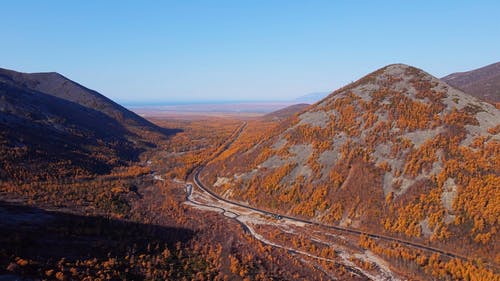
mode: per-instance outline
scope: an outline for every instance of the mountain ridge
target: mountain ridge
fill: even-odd
[[[105,96],[78,83],[69,79],[60,73],[54,72],[45,72],[25,73],[7,69],[0,68],[0,79],[9,80],[13,83],[26,88],[64,99],[69,101],[74,102],[86,107],[101,111],[112,118],[121,119],[129,127],[140,126],[149,130],[159,130],[160,128],[110,99]]]
[[[485,101],[493,103],[500,103],[500,61],[483,67],[468,71],[452,73],[442,78],[441,79],[450,85]]]

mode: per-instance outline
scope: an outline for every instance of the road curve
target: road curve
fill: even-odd
[[[364,276],[373,280],[379,280],[380,278],[371,274],[362,268],[358,267],[347,259],[343,258],[344,262],[345,263],[341,263],[333,259],[314,255],[310,253],[297,249],[275,243],[265,238],[261,235],[256,232],[251,226],[247,225],[244,221],[240,220],[239,215],[222,207],[197,202],[192,197],[193,188],[191,184],[187,184],[186,187],[187,196],[186,197],[186,201],[198,206],[206,207],[221,211],[221,214],[231,213],[235,215],[234,217],[228,217],[234,220],[242,226],[243,230],[253,236],[254,238],[263,243],[270,246],[288,251],[289,253],[301,255],[314,259],[333,263],[337,265],[345,265],[347,270],[356,275],[360,276]],[[393,276],[389,272],[382,270],[382,274],[386,274],[384,275],[391,277]],[[336,280],[330,274],[321,269],[320,270],[322,271],[333,280]],[[399,280],[397,279],[389,279],[392,280]],[[384,280],[390,280],[385,278]]]
[[[204,185],[199,179],[199,174],[204,166],[200,166],[195,171],[193,179],[198,188],[199,188],[206,192],[218,200],[243,208],[245,208],[266,215],[274,217],[280,216],[289,220],[306,224],[314,225],[339,231],[357,235],[359,236],[364,235],[371,238],[391,242],[395,242],[412,247],[447,256],[453,258],[458,258],[464,260],[469,260],[468,258],[452,253],[424,245],[395,238],[366,232],[354,229],[330,225],[327,225],[303,219],[268,211],[225,199],[219,196]]]
[[[323,224],[307,220],[261,209],[223,198],[204,185],[199,179],[199,175],[205,166],[205,164],[212,160],[224,151],[228,149],[230,145],[234,143],[241,134],[248,123],[244,122],[238,129],[235,130],[235,131],[223,145],[223,149],[217,151],[213,157],[194,169],[192,174],[193,176],[193,180],[197,187],[209,194],[216,199],[232,205],[251,210],[269,216],[285,218],[289,220],[306,224],[318,226],[360,236],[364,235],[371,238],[388,242],[395,242],[414,248],[419,249],[453,258],[457,258],[468,262],[470,259],[461,255],[425,245],[388,236],[371,233],[368,232],[350,228]],[[499,269],[497,266],[488,263],[489,266]]]

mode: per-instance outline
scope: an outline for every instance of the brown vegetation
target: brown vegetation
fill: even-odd
[[[500,159],[500,141],[492,136],[497,135],[499,124],[491,128],[481,128],[480,136],[473,138],[468,128],[483,126],[477,117],[479,113],[487,111],[500,124],[500,112],[488,104],[466,102],[467,96],[450,89],[447,85],[419,70],[411,67],[395,65],[377,71],[337,91],[305,112],[278,124],[264,121],[251,123],[234,145],[219,158],[209,164],[202,175],[204,182],[214,183],[221,177],[230,182],[213,188],[220,194],[228,194],[230,199],[295,216],[315,219],[322,222],[374,231],[425,243],[499,263],[498,222]],[[449,101],[452,93],[458,101]]]

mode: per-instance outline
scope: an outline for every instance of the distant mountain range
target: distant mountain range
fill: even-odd
[[[22,73],[0,68],[0,164],[0,179],[13,179],[21,181],[32,179],[44,179],[52,177],[65,177],[71,175],[84,175],[108,172],[112,167],[123,164],[128,161],[136,161],[140,152],[152,144],[148,139],[161,139],[169,133],[98,93],[74,82],[57,73]]]
[[[498,103],[500,102],[500,62],[498,62],[487,66],[466,72],[459,72],[448,75],[442,78],[441,79],[450,85],[481,99],[489,102]]]
[[[328,95],[330,93],[328,92],[313,92],[315,93],[310,93],[299,97],[293,100],[294,102],[301,103],[306,103],[311,104],[316,102],[322,99]]]

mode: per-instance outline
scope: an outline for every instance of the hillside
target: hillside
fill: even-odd
[[[498,263],[500,250],[496,232],[499,226],[498,211],[500,204],[500,111],[490,104],[483,102],[452,87],[421,70],[407,65],[395,64],[382,68],[347,86],[336,91],[304,112],[283,122],[271,130],[255,134],[256,128],[247,128],[229,150],[207,165],[201,175],[202,180],[226,198],[293,216],[311,219],[324,223],[374,232],[435,245],[470,256],[476,256]]]
[[[39,92],[69,101],[100,112],[116,120],[127,129],[132,131],[136,128],[145,129],[151,131],[157,131],[162,129],[99,93],[93,90],[87,88],[71,80],[56,72],[38,73],[23,73],[0,68],[0,81],[9,85],[23,88],[29,90]]]
[[[152,141],[164,138],[167,132],[94,91],[88,89],[56,73],[38,73],[30,74],[0,69],[0,167],[0,179],[5,180],[27,181],[108,173],[112,167],[123,165],[129,161],[137,161],[139,154],[147,148],[154,145]]]
[[[231,118],[209,117],[203,116],[196,120],[176,119],[154,119],[159,125],[169,128],[180,128],[180,132],[171,136],[157,149],[150,150],[142,155],[147,161],[113,169],[111,173],[82,178],[69,176],[58,180],[40,181],[33,180],[18,184],[0,181],[0,279],[19,280],[103,280],[269,280],[268,275],[277,280],[324,280],[329,276],[315,265],[303,262],[297,267],[298,258],[284,250],[266,246],[253,239],[240,224],[219,213],[195,208],[186,203],[185,183],[178,180],[203,161],[215,153],[240,125],[241,121]],[[350,276],[344,267],[335,270],[344,279]],[[71,108],[76,115],[77,108]],[[360,277],[353,280],[366,280]]]
[[[496,103],[500,103],[500,62],[499,62],[481,68],[465,72],[454,73],[444,77],[441,79],[450,85],[476,97],[489,102]]]
[[[282,109],[274,111],[263,116],[264,120],[271,120],[278,121],[286,119],[294,115],[295,114],[300,112],[304,110],[308,107],[310,106],[310,104],[304,103],[299,103],[301,104],[296,104],[288,106]]]

